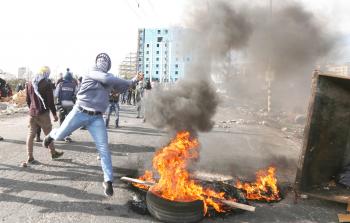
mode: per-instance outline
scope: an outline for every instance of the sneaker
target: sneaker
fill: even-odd
[[[83,126],[79,129],[82,130],[87,130],[86,126]]]
[[[4,138],[0,136],[0,141],[4,140]]]
[[[36,142],[41,142],[43,141],[39,138],[36,138]]]
[[[50,144],[54,141],[54,139],[48,135],[46,136],[45,137],[43,141],[43,147],[48,148]]]
[[[63,140],[65,140],[65,142],[71,143],[72,141],[73,140],[69,137],[67,137]]]
[[[65,152],[61,152],[55,151],[52,155],[51,153],[51,157],[53,160],[58,158],[62,156],[64,153]]]
[[[113,186],[111,181],[106,181],[108,182],[103,182],[104,192],[105,195],[109,197],[113,196]]]

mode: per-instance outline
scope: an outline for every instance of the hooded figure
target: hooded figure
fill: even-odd
[[[122,93],[130,87],[135,85],[138,81],[143,79],[143,76],[138,75],[131,81],[121,79],[114,76],[113,74],[107,73],[111,67],[111,61],[109,56],[105,53],[100,53],[95,59],[95,65],[92,70],[85,75],[82,80],[81,86],[77,95],[77,100],[73,109],[67,116],[62,124],[58,129],[54,129],[44,140],[43,145],[47,147],[55,140],[60,140],[66,137],[79,128],[85,126],[94,139],[98,151],[101,158],[101,165],[104,175],[104,183],[103,181],[104,192],[106,196],[113,196],[113,188],[112,184],[113,178],[113,171],[110,151],[108,147],[108,140],[106,127],[102,115],[106,110],[109,103],[109,95],[112,89],[115,89],[117,92]]]

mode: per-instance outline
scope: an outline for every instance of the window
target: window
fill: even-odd
[[[158,37],[157,40],[157,42],[161,42],[163,39],[163,37]]]
[[[159,68],[159,64],[156,64],[156,68]]]
[[[161,34],[161,30],[157,30],[157,33],[160,34]]]
[[[178,68],[180,66],[177,64],[175,64],[175,68]]]
[[[166,29],[164,30],[165,34],[168,34],[168,30]]]
[[[138,67],[141,68],[141,64],[139,64]]]
[[[146,68],[150,67],[149,66],[149,64],[146,64]]]
[[[154,72],[157,74],[158,74],[158,71]]]
[[[164,74],[167,74],[166,70],[165,72],[164,70]]]
[[[146,58],[146,61],[149,61],[149,58]]]
[[[167,51],[164,51],[164,54],[167,55]]]
[[[149,44],[146,44],[146,47],[149,47]]]
[[[159,54],[159,51],[156,51],[156,54]]]
[[[186,58],[187,60],[188,63],[190,60],[190,58],[189,57]]]
[[[139,58],[139,61],[142,61],[142,58]]]
[[[175,60],[178,61],[178,57],[176,57]]]
[[[159,44],[155,45],[158,47],[159,47]]]
[[[175,75],[178,75],[178,71],[175,71]]]
[[[166,48],[168,46],[166,42],[165,45]]]
[[[149,51],[146,51],[146,54],[149,54]]]
[[[157,56],[156,61],[159,61],[159,57],[158,58]]]
[[[146,75],[147,74],[150,72],[146,71]]]

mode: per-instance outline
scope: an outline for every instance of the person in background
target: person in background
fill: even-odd
[[[130,105],[131,105],[132,93],[133,90],[131,86],[127,91],[127,104]]]
[[[143,95],[143,102],[144,104],[145,102],[145,100],[148,96],[149,95],[152,88],[152,86],[150,80],[148,80],[147,79],[146,84],[144,88]],[[142,109],[143,107],[143,111],[144,117],[143,122],[146,122],[146,114],[145,116],[146,112],[146,108],[145,103],[144,105],[143,103]]]
[[[58,120],[55,107],[52,89],[50,85],[47,80],[50,74],[50,69],[46,66],[42,67],[37,75],[35,75],[34,79],[26,85],[26,101],[29,108],[29,131],[26,144],[27,148],[27,152],[28,158],[25,164],[34,163],[33,148],[33,142],[38,128],[42,128],[45,135],[48,135],[52,129],[52,126],[50,118],[50,110],[54,118],[54,122]],[[55,150],[53,142],[49,147],[52,159],[58,158],[62,156],[64,152],[59,152]]]
[[[135,118],[140,118],[143,116],[141,115],[143,104],[143,99],[142,101],[143,95],[143,90],[144,92],[143,84],[141,81],[136,88],[136,92],[135,96],[137,109],[137,117]]]
[[[63,73],[59,73],[58,79],[55,84],[55,88],[54,89],[56,88],[59,83],[63,81]],[[67,69],[68,69],[68,68],[67,67]]]
[[[61,126],[63,122],[63,121],[73,108],[76,99],[77,87],[76,81],[74,80],[71,72],[67,72],[63,78],[63,81],[58,84],[55,91],[55,96],[57,99],[57,109],[59,112],[59,120]],[[68,135],[64,140],[67,142],[71,142],[72,140]]]
[[[106,196],[113,196],[113,172],[111,154],[108,145],[108,138],[106,126],[104,121],[102,115],[107,109],[109,102],[109,95],[112,89],[114,89],[121,93],[125,91],[131,86],[135,85],[139,81],[143,79],[143,76],[138,75],[130,81],[120,79],[107,72],[111,69],[111,61],[109,55],[102,53],[97,55],[94,68],[84,76],[81,87],[77,95],[77,101],[72,111],[68,115],[62,124],[58,129],[54,129],[50,134],[46,136],[43,142],[43,146],[47,148],[51,146],[54,140],[59,140],[64,138],[71,134],[74,131],[84,125],[86,126],[95,143],[101,159],[101,165],[104,175],[104,183],[103,181],[104,192]]]
[[[11,86],[7,83],[6,85],[7,97],[9,97],[13,96],[13,92]]]
[[[24,85],[20,82],[19,82],[16,87],[16,89],[15,89],[17,93],[23,90],[24,90]]]
[[[109,104],[106,111],[106,116],[105,120],[106,128],[108,128],[109,124],[110,116],[112,113],[113,111],[115,114],[115,119],[116,117],[115,124],[115,128],[118,128],[119,126],[119,109],[120,111],[119,102],[120,94],[117,90],[113,89],[110,94],[109,97]]]
[[[128,95],[128,91],[127,91],[122,94],[122,98],[121,103],[124,104],[127,102]]]

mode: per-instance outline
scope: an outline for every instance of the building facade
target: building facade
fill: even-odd
[[[126,79],[130,79],[134,77],[137,73],[137,57],[136,53],[132,53],[132,52],[128,54],[120,64],[119,67],[119,77]]]
[[[188,53],[186,54],[182,52],[181,36],[182,36],[185,30],[182,28],[153,28],[151,29],[139,29],[138,32],[137,70],[144,73],[146,81],[147,80],[162,82],[174,82],[185,75],[186,66],[190,61],[190,57]]]

